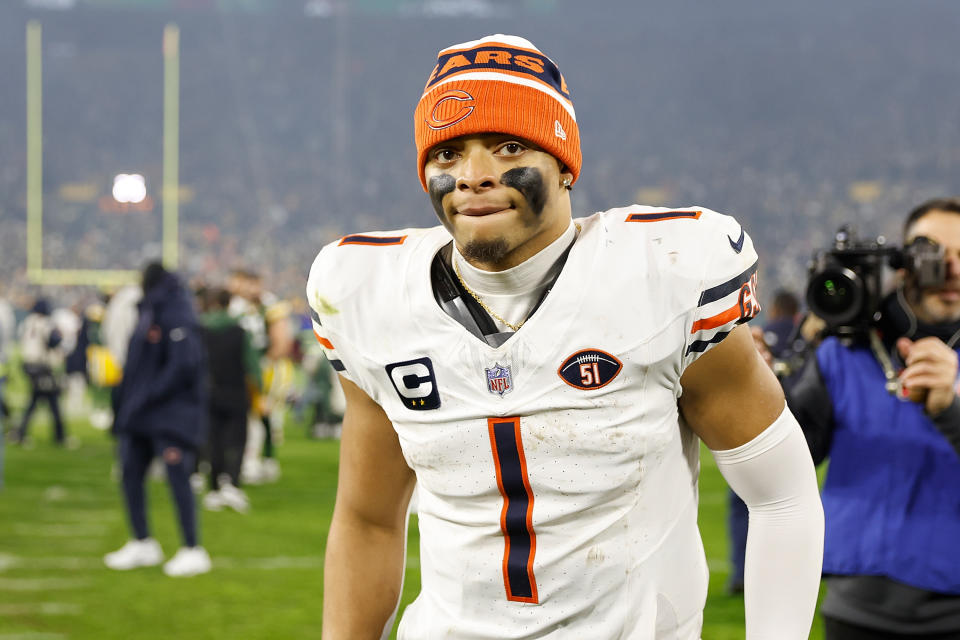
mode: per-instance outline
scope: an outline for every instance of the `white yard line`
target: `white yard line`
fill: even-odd
[[[0,640],[65,640],[68,636],[56,633],[36,632],[19,632],[17,633],[0,633]]]
[[[90,523],[82,524],[37,524],[19,523],[12,526],[14,533],[23,535],[36,536],[59,537],[72,537],[101,536],[110,529],[107,525]]]
[[[316,570],[323,567],[323,556],[284,556],[262,557],[222,557],[215,555],[212,557],[214,568],[228,570],[241,569],[264,570]],[[101,557],[97,555],[45,557],[22,557],[0,553],[0,572],[11,569],[44,570],[85,570],[105,568]]]
[[[323,556],[317,556],[285,556],[250,558],[240,558],[218,557],[214,555],[212,559],[214,568],[231,569],[261,569],[265,570],[288,569],[318,569],[323,567]]]
[[[75,578],[0,578],[0,591],[19,591],[23,592],[32,591],[46,591],[79,589],[88,587],[92,584],[91,580]]]
[[[5,615],[9,616],[18,615],[47,615],[51,616],[64,615],[80,615],[84,609],[78,604],[48,602],[46,603],[0,604],[0,615]]]
[[[122,508],[118,506],[116,509],[91,510],[61,510],[54,507],[45,507],[37,514],[41,520],[48,521],[53,521],[57,523],[72,523],[111,522],[120,520],[123,515]]]
[[[29,569],[85,570],[103,567],[102,559],[96,556],[58,557],[20,557],[7,554],[0,554],[0,571],[11,569]]]

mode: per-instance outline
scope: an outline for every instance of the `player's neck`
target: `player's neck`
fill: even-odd
[[[501,271],[489,271],[472,266],[460,253],[455,244],[453,259],[466,285],[479,295],[506,295],[527,293],[537,288],[544,280],[553,275],[552,270],[560,257],[573,241],[576,235],[575,224],[571,221],[563,232],[552,242],[534,255],[517,265]]]

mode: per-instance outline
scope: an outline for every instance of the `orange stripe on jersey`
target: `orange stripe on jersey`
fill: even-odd
[[[697,220],[702,215],[702,211],[671,211],[652,213],[634,213],[627,216],[625,222],[657,222],[666,220],[681,219],[688,219]]]
[[[710,317],[701,319],[694,323],[691,329],[691,334],[696,333],[699,331],[713,329],[717,327],[722,326],[741,317],[741,310],[739,301],[730,308],[720,313]]]
[[[382,246],[399,245],[403,244],[407,236],[378,236],[358,235],[349,235],[342,238],[337,246],[350,245]]]
[[[316,338],[320,344],[328,349],[334,350],[334,347],[330,341],[322,336],[314,330],[314,334]]]

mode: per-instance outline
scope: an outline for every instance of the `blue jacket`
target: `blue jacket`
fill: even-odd
[[[115,433],[168,438],[195,449],[206,439],[207,406],[204,351],[196,315],[188,292],[176,277],[168,272],[158,284],[146,292],[140,303],[138,324],[130,340],[123,376],[115,396]]]
[[[960,457],[918,404],[897,398],[885,391],[883,371],[868,347],[845,347],[835,338],[828,338],[817,349],[817,363],[832,404],[834,429],[829,451],[830,463],[822,495],[826,521],[826,533],[823,572],[827,574],[884,576],[913,586],[942,593],[960,594]]]

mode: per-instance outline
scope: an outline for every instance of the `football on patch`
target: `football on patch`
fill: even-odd
[[[577,352],[568,357],[558,369],[558,375],[569,385],[578,389],[589,390],[598,389],[607,385],[617,376],[622,368],[622,363],[614,356],[599,349],[585,349]]]

